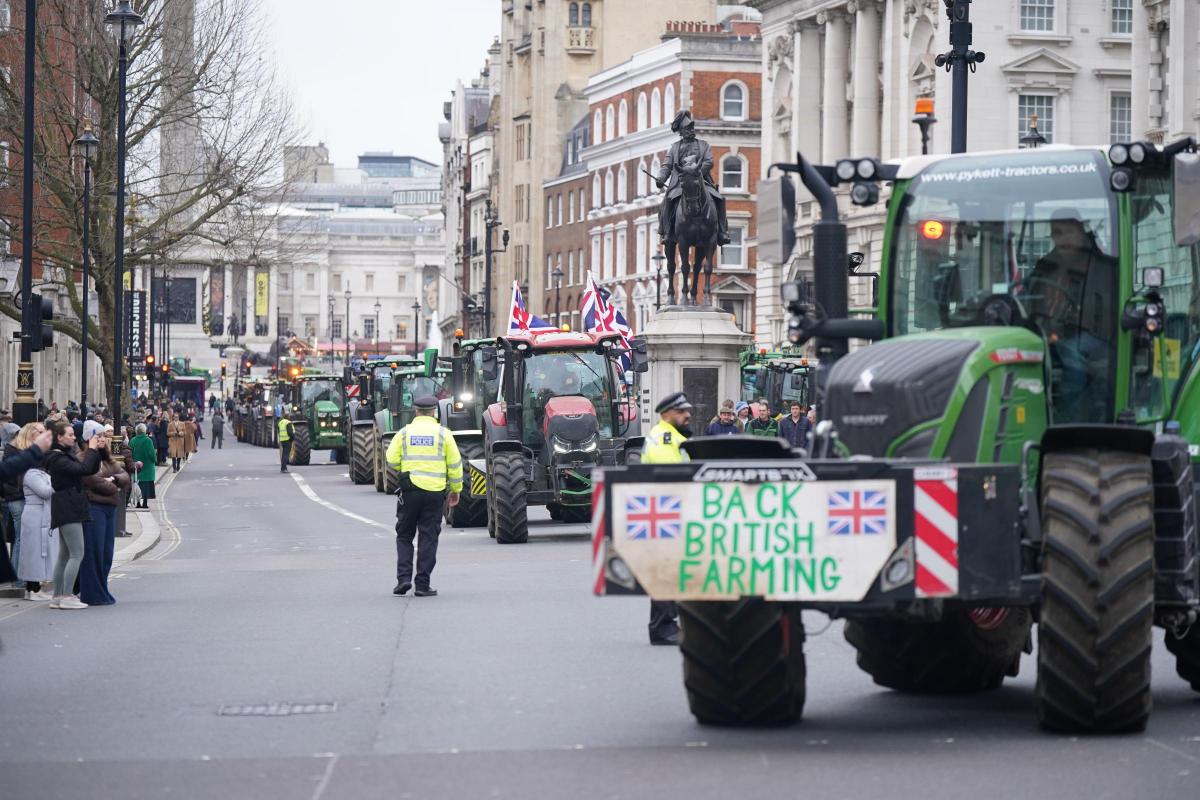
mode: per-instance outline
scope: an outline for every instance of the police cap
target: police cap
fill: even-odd
[[[432,395],[419,395],[414,400],[414,407],[418,409],[436,409],[438,405],[438,401],[436,397]]]
[[[655,412],[660,414],[672,410],[689,410],[693,409],[693,405],[688,401],[684,392],[676,392],[667,396],[660,401],[655,408]]]

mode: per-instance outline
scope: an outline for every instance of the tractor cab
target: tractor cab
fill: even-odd
[[[741,399],[749,403],[766,398],[772,410],[784,413],[792,401],[798,402],[805,407],[813,406],[816,394],[816,365],[815,360],[788,352],[768,352],[764,349],[759,351],[746,351],[741,354]]]

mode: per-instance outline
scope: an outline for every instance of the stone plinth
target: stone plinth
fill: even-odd
[[[753,337],[737,328],[730,313],[711,307],[668,306],[661,309],[639,335],[647,342],[650,364],[648,379],[643,384],[643,421],[652,424],[657,418],[652,409],[661,398],[672,392],[683,390],[694,405],[692,429],[698,434],[705,428],[724,398],[738,400],[740,393],[739,352],[753,344]]]

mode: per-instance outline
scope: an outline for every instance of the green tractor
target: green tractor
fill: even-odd
[[[398,487],[399,475],[386,461],[386,452],[396,432],[412,421],[415,415],[414,399],[427,394],[442,400],[447,394],[443,382],[446,372],[437,367],[437,350],[426,350],[423,360],[403,360],[399,366],[391,371],[390,382],[379,406],[373,406],[373,482],[377,491],[389,494],[394,493]]]
[[[798,174],[822,211],[813,231],[816,303],[809,303],[797,283],[783,286],[792,343],[816,340],[820,416],[811,457],[801,460],[783,444],[730,436],[688,442],[688,464],[604,470],[593,586],[597,594],[640,593],[680,603],[684,684],[693,716],[711,724],[790,723],[800,719],[805,696],[802,609],[842,618],[859,666],[883,687],[920,694],[992,690],[1018,671],[1038,623],[1034,704],[1042,727],[1061,731],[1106,733],[1144,729],[1150,716],[1153,626],[1162,627],[1179,675],[1200,692],[1200,585],[1196,477],[1200,462],[1200,166],[1195,140],[1185,139],[1161,148],[1146,142],[1116,144],[1107,149],[1058,146],[1018,151],[911,158],[894,165],[863,158],[817,168],[804,160],[772,168]],[[875,320],[848,318],[846,232],[833,188],[844,186],[855,205],[876,203],[880,181],[891,181]],[[760,226],[760,257],[781,264],[790,256],[795,194],[786,175],[759,183],[760,220],[779,220],[778,229]],[[850,353],[849,339],[875,341]]]
[[[749,403],[765,397],[773,412],[787,414],[790,403],[796,401],[807,407],[811,407],[815,401],[817,365],[815,361],[799,354],[786,351],[778,352],[769,352],[764,349],[743,351],[739,356],[742,391],[741,399]]]
[[[409,369],[419,367],[422,362],[408,357],[386,359],[373,359],[365,361],[353,371],[348,368],[345,380],[348,396],[344,426],[349,433],[348,444],[349,477],[357,485],[371,484],[375,481],[376,469],[376,420],[378,411],[387,409],[388,399],[394,371],[401,368]]]
[[[453,527],[480,527],[487,524],[487,472],[483,433],[483,411],[489,399],[497,396],[498,379],[487,380],[483,373],[483,348],[496,342],[492,339],[470,340],[456,339],[451,358],[442,360],[450,365],[447,381],[449,396],[440,403],[439,416],[443,423],[453,434],[463,461],[464,473],[464,487],[457,506],[445,508],[446,523]]]
[[[342,425],[345,400],[341,376],[318,374],[302,374],[292,379],[284,397],[284,402],[293,415],[293,435],[290,464],[307,465],[311,462],[311,450],[331,449],[335,451],[335,459],[338,464],[346,464],[346,437]]]

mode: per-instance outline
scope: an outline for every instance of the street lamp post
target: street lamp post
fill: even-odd
[[[419,318],[421,307],[419,300],[413,302],[412,308],[414,312],[414,357],[419,357],[419,324],[420,326]]]
[[[91,164],[99,145],[99,141],[92,131],[90,124],[86,124],[83,132],[74,143],[76,151],[84,160],[83,224],[82,233],[82,309],[81,342],[82,353],[81,366],[81,413],[86,414],[88,393],[88,325],[90,317],[89,307],[90,265],[90,207],[91,185]]]
[[[484,336],[490,336],[492,328],[492,257],[495,252],[506,252],[509,239],[509,233],[507,229],[503,230],[502,237],[502,249],[493,249],[491,233],[493,229],[502,225],[501,221],[496,215],[490,200],[487,200],[485,211],[485,233],[484,238],[485,260],[484,314],[485,328]]]
[[[662,268],[662,264],[666,257],[660,252],[655,255],[652,258],[656,265],[656,311],[661,308]]]
[[[377,297],[376,303],[374,304],[375,318],[374,337],[377,348],[380,338],[380,314],[382,307],[381,303]]]
[[[334,369],[334,344],[335,340],[334,335],[334,325],[335,299],[331,294],[328,300],[328,306],[330,345],[329,351],[330,367],[332,373]]]
[[[352,294],[351,290],[347,288],[344,294],[346,302],[345,331],[344,329],[345,347],[345,358],[343,366],[349,365],[350,356],[350,301]]]
[[[555,297],[555,315],[556,325],[561,327],[561,319],[560,292],[562,280],[564,274],[561,268],[555,267],[550,276],[554,279]]]
[[[118,72],[119,76],[118,109],[115,241],[115,266],[113,284],[113,376],[111,417],[117,431],[123,431],[121,409],[124,353],[122,339],[124,251],[127,109],[127,92],[129,45],[136,30],[143,22],[142,17],[132,9],[129,0],[120,0],[112,12],[106,16],[105,24],[118,39],[119,47]]]
[[[33,237],[34,147],[28,145],[34,141],[35,71],[35,46],[37,38],[37,0],[26,0],[25,7],[24,89],[23,149],[22,234],[22,247],[20,280],[21,290],[21,340],[15,400],[13,410],[16,423],[22,425],[34,421],[38,415],[37,410],[32,359],[34,327],[33,282]]]

